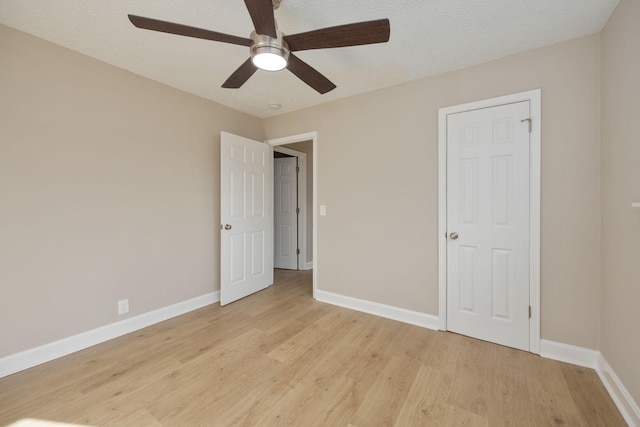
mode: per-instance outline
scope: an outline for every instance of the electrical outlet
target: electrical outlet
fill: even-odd
[[[129,312],[129,300],[127,299],[122,300],[118,301],[118,314],[121,315]]]

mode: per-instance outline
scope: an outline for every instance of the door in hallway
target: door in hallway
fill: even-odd
[[[297,163],[297,157],[281,157],[274,160],[274,268],[298,270],[298,216]]]

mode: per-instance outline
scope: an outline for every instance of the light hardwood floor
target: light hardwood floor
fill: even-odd
[[[25,371],[0,379],[0,424],[5,425],[27,417],[54,421],[101,426],[219,426],[236,425],[259,426],[283,425],[304,426],[432,426],[445,425],[484,426],[622,426],[626,424],[594,371],[546,359],[531,354],[445,332],[437,332],[317,302],[311,298],[311,272],[276,271],[276,284],[266,290],[225,307],[213,305]]]

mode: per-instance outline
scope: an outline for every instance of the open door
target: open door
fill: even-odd
[[[263,289],[273,284],[273,153],[270,145],[228,133],[221,132],[221,273],[220,300],[222,306]]]

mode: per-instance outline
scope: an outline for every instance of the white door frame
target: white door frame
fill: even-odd
[[[529,91],[438,109],[438,203],[439,207],[438,224],[439,268],[438,274],[439,282],[439,330],[447,330],[447,253],[446,249],[447,213],[447,115],[524,101],[530,101],[531,132],[530,137],[530,288],[530,303],[531,307],[530,330],[530,353],[540,354],[540,198],[541,176],[541,89]]]
[[[297,232],[298,238],[298,244],[300,252],[297,256],[298,270],[305,270],[310,269],[307,265],[307,240],[306,217],[307,213],[306,200],[307,195],[306,168],[306,154],[301,152],[284,147],[274,146],[273,151],[293,156],[298,158],[298,165],[299,171],[297,174],[297,190],[299,214],[297,216],[298,228]],[[275,208],[274,210],[274,221],[275,219]]]
[[[318,200],[317,194],[318,158],[318,134],[316,130],[311,132],[272,139],[265,141],[273,147],[283,145],[312,140],[313,150],[313,212],[312,219],[313,257],[312,255],[313,265],[312,279],[313,283],[313,296],[315,300],[318,283],[318,232],[317,228]]]

